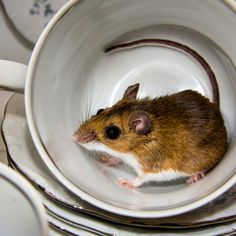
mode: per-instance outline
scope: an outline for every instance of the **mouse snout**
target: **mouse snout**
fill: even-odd
[[[77,143],[87,143],[93,141],[96,137],[96,136],[95,132],[91,131],[81,131],[79,130],[75,132],[72,137],[73,141]]]

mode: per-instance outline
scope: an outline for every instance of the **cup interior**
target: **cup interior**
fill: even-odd
[[[51,163],[48,167],[54,172],[52,166],[56,166],[58,172],[54,175],[61,175],[65,182],[71,182],[74,187],[69,187],[74,193],[96,205],[118,214],[141,217],[157,217],[181,213],[177,210],[185,206],[185,211],[192,209],[191,204],[203,198],[207,199],[209,195],[227,182],[235,173],[236,165],[234,159],[235,152],[236,110],[236,78],[235,74],[236,48],[232,39],[236,38],[236,14],[224,1],[154,0],[134,0],[92,1],[86,0],[77,2],[53,27],[48,35],[41,39],[36,47],[40,48],[40,52],[37,56],[32,75],[31,96],[25,99],[30,99],[32,106],[33,121],[42,146],[49,155],[41,157]],[[107,167],[91,154],[86,153],[72,141],[72,135],[83,121],[96,113],[98,109],[111,106],[121,98],[126,88],[135,83],[140,83],[139,98],[147,96],[154,97],[169,94],[187,89],[192,89],[201,93],[213,102],[216,89],[213,85],[203,65],[190,53],[180,49],[176,46],[170,47],[163,45],[142,45],[106,52],[105,50],[112,46],[141,39],[152,39],[170,40],[171,41],[185,46],[200,55],[209,66],[215,76],[218,89],[220,108],[224,118],[228,134],[229,148],[222,161],[201,181],[189,187],[182,182],[149,184],[132,191],[117,184],[117,177],[135,178],[135,173],[126,166]]]

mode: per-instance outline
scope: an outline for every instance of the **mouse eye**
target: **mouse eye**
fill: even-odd
[[[98,115],[105,110],[103,109],[99,109],[96,114],[97,115]]]
[[[121,131],[117,126],[113,125],[108,125],[110,126],[106,127],[105,132],[105,136],[110,139],[113,140],[117,139],[117,137],[118,139],[121,133]]]

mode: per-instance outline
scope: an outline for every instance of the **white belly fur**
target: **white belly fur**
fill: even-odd
[[[140,179],[143,183],[146,182],[150,182],[154,181],[158,182],[169,181],[181,178],[182,177],[187,177],[190,175],[189,174],[171,169],[164,171],[163,171],[156,173],[143,173],[141,170],[140,165],[134,156],[130,153],[121,153],[111,149],[104,145],[99,143],[91,143],[91,142],[86,144],[82,144],[86,149],[95,151],[102,152],[109,154],[109,155],[114,157],[119,158],[126,164],[134,169],[138,175],[139,181]]]

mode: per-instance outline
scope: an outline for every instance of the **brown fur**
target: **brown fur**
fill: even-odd
[[[207,171],[216,165],[224,155],[227,145],[227,134],[221,114],[217,106],[198,93],[191,90],[186,90],[175,94],[154,99],[147,98],[138,100],[133,98],[125,97],[112,107],[106,109],[98,115],[92,117],[80,127],[79,132],[91,132],[96,134],[95,140],[117,151],[124,153],[130,152],[134,154],[141,165],[143,173],[156,173],[163,170],[174,169],[178,171],[182,171],[191,175],[197,173]],[[151,129],[145,134],[140,135],[131,127],[130,122],[132,114],[138,111],[144,112],[149,118],[151,122]],[[121,136],[116,140],[107,139],[104,133],[104,128],[111,124],[118,126],[121,130]]]

